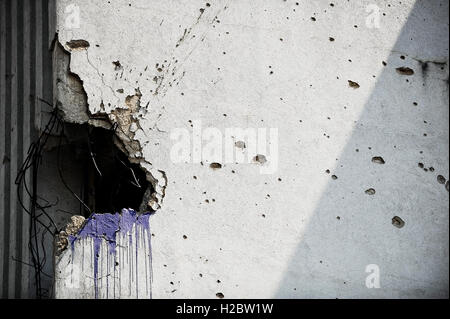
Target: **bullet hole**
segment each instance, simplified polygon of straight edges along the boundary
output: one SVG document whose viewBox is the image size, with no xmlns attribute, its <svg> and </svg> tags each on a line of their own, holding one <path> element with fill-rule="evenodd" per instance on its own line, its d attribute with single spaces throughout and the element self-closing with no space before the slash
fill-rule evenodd
<svg viewBox="0 0 450 319">
<path fill-rule="evenodd" d="M 331 37 L 329 37 L 329 41 L 332 42 L 336 41 L 335 40 L 335 38 Z"/>
<path fill-rule="evenodd" d="M 382 61 L 382 65 L 385 66 L 388 64 L 384 61 Z"/>
<path fill-rule="evenodd" d="M 328 168 L 325 172 L 328 174 L 330 174 L 330 170 Z"/>
<path fill-rule="evenodd" d="M 216 292 L 216 297 L 220 299 L 223 299 L 224 297 L 223 293 L 218 292 L 217 294 Z"/>
<path fill-rule="evenodd" d="M 206 7 L 210 7 L 210 3 L 206 3 L 205 5 Z"/>
<path fill-rule="evenodd" d="M 125 93 L 124 92 L 124 90 L 122 89 L 118 89 L 115 91 L 121 94 Z"/>
<path fill-rule="evenodd" d="M 432 167 L 429 168 L 430 172 L 434 172 L 436 170 Z"/>
<path fill-rule="evenodd" d="M 193 179 L 197 179 L 197 176 L 193 176 Z"/>
<path fill-rule="evenodd" d="M 450 184 L 449 181 L 447 181 L 445 187 L 448 192 L 449 192 L 450 188 Z"/>
<path fill-rule="evenodd" d="M 446 182 L 446 180 L 444 176 L 440 175 L 438 175 L 437 178 L 438 183 L 441 184 L 445 184 Z"/>
<path fill-rule="evenodd" d="M 403 54 L 402 56 L 401 54 L 400 59 L 405 60 L 405 56 Z"/>
<path fill-rule="evenodd" d="M 259 154 L 257 155 L 253 158 L 254 163 L 255 162 L 259 162 L 257 163 L 263 164 L 267 162 L 266 156 L 264 155 Z"/>
<path fill-rule="evenodd" d="M 418 167 L 420 168 L 424 168 L 424 164 L 422 163 L 418 163 Z"/>
<path fill-rule="evenodd" d="M 337 180 L 339 178 L 335 175 L 333 175 L 331 177 L 333 180 Z"/>
<path fill-rule="evenodd" d="M 368 195 L 374 195 L 376 193 L 375 189 L 371 188 L 368 189 L 364 192 Z"/>
<path fill-rule="evenodd" d="M 356 89 L 360 88 L 360 85 L 358 83 L 351 80 L 348 80 L 349 87 Z"/>
<path fill-rule="evenodd" d="M 372 162 L 378 164 L 385 164 L 385 162 L 383 158 L 379 156 L 374 157 L 372 158 Z"/>
<path fill-rule="evenodd" d="M 221 281 L 219 280 L 215 281 L 218 283 L 221 283 Z"/>
<path fill-rule="evenodd" d="M 76 40 L 73 40 L 66 42 L 66 45 L 71 49 L 87 49 L 90 45 L 88 41 L 80 39 Z"/>
<path fill-rule="evenodd" d="M 392 219 L 392 225 L 393 225 L 398 228 L 400 228 L 404 227 L 405 223 L 400 217 L 396 216 L 395 215 Z"/>
<path fill-rule="evenodd" d="M 115 264 L 116 267 L 120 264 L 116 261 Z"/>
<path fill-rule="evenodd" d="M 413 102 L 413 105 L 416 106 L 419 104 L 417 102 Z"/>
<path fill-rule="evenodd" d="M 311 17 L 310 19 L 315 22 L 316 20 L 316 18 L 315 17 Z"/>
<path fill-rule="evenodd" d="M 277 180 L 281 182 L 283 180 L 281 178 L 277 178 L 279 179 Z"/>
<path fill-rule="evenodd" d="M 342 218 L 339 216 L 337 216 L 336 219 L 339 220 Z"/>
<path fill-rule="evenodd" d="M 183 239 L 187 239 L 188 237 L 185 235 L 183 235 Z"/>
<path fill-rule="evenodd" d="M 414 74 L 414 70 L 408 67 L 398 67 L 400 68 L 396 68 L 397 73 L 401 74 L 402 75 L 410 76 Z"/>
<path fill-rule="evenodd" d="M 246 146 L 245 142 L 241 141 L 236 141 L 235 144 L 236 147 L 242 149 L 246 148 Z"/>
<path fill-rule="evenodd" d="M 214 162 L 215 163 L 211 163 L 210 166 L 210 168 L 214 169 L 218 169 L 222 168 L 222 164 Z"/>
<path fill-rule="evenodd" d="M 120 62 L 118 61 L 113 61 L 112 63 L 114 66 L 115 71 L 121 70 L 122 68 L 122 66 Z"/>
</svg>

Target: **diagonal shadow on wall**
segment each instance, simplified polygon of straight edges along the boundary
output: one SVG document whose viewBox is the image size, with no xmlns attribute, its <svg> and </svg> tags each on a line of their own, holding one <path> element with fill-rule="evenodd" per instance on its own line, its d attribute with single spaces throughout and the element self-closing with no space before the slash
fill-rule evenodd
<svg viewBox="0 0 450 319">
<path fill-rule="evenodd" d="M 298 245 L 293 254 L 274 298 L 448 298 L 449 276 L 449 254 L 448 220 L 449 196 L 447 188 L 436 180 L 439 174 L 449 179 L 449 144 L 448 72 L 448 1 L 417 1 L 395 44 L 349 140 L 342 152 L 335 169 L 330 173 L 338 176 L 336 180 L 330 179 Z M 377 264 L 380 272 L 380 288 L 367 289 L 366 284 L 366 267 L 370 264 Z M 402 66 L 414 69 L 414 75 L 401 74 L 395 69 Z M 398 216 L 406 223 L 401 229 L 392 224 L 393 216 Z M 386 164 L 378 164 L 371 161 L 374 156 L 381 156 Z M 372 187 L 376 194 L 370 195 L 365 192 Z"/>
</svg>

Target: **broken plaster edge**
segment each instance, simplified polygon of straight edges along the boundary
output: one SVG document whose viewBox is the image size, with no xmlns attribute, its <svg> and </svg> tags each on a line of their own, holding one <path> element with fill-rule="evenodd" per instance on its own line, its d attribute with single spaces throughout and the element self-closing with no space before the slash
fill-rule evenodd
<svg viewBox="0 0 450 319">
<path fill-rule="evenodd" d="M 167 180 L 166 173 L 153 167 L 152 163 L 145 159 L 142 155 L 142 147 L 140 141 L 134 138 L 135 134 L 128 129 L 129 135 L 124 133 L 123 130 L 115 130 L 114 138 L 114 142 L 119 149 L 125 154 L 132 163 L 139 164 L 140 168 L 146 173 L 146 179 L 153 187 L 154 192 L 148 196 L 147 203 L 147 208 L 151 208 L 155 212 L 160 209 L 165 195 L 165 191 L 167 184 Z M 66 70 L 60 70 L 61 65 L 57 63 L 53 59 L 54 71 L 54 75 L 63 72 L 68 76 L 72 76 L 79 81 L 80 86 L 86 98 L 84 110 L 86 117 L 85 122 L 76 121 L 72 121 L 63 114 L 63 121 L 68 123 L 87 124 L 96 127 L 110 129 L 116 126 L 120 126 L 115 113 L 116 109 L 109 113 L 105 112 L 95 114 L 91 114 L 89 106 L 89 98 L 85 88 L 83 79 L 78 74 L 73 71 L 71 58 L 72 50 L 62 43 L 57 33 L 55 33 L 54 48 L 52 51 L 55 56 L 55 50 L 61 49 L 63 53 L 68 55 L 68 64 Z M 56 109 L 59 103 L 62 103 L 56 81 L 54 81 L 54 103 Z M 137 152 L 126 145 L 132 141 L 139 149 Z M 140 100 L 140 96 L 137 89 L 136 95 L 130 97 L 137 97 L 136 107 L 139 107 Z M 125 108 L 128 105 L 124 102 Z M 123 110 L 121 107 L 116 110 Z"/>
</svg>

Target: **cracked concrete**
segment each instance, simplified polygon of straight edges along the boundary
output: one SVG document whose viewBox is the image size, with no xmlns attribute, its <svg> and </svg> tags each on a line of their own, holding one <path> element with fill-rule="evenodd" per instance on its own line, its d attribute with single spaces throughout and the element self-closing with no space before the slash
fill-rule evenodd
<svg viewBox="0 0 450 319">
<path fill-rule="evenodd" d="M 71 56 L 69 52 L 76 50 L 86 50 L 89 46 L 87 41 L 82 40 L 70 41 L 66 42 L 66 46 L 70 51 L 65 50 L 57 36 L 53 54 L 54 58 L 55 80 L 54 86 L 55 90 L 55 102 L 62 118 L 66 122 L 80 124 L 87 123 L 91 125 L 108 129 L 114 128 L 116 134 L 115 143 L 129 158 L 131 162 L 135 163 L 144 164 L 145 160 L 142 156 L 142 149 L 139 141 L 134 138 L 136 131 L 140 129 L 139 121 L 135 118 L 140 109 L 140 99 L 142 95 L 137 87 L 134 95 L 125 96 L 124 107 L 110 110 L 109 114 L 105 111 L 101 111 L 92 113 L 88 103 L 87 93 L 86 93 L 83 82 L 78 75 L 72 72 L 70 68 Z M 164 191 L 166 184 L 164 173 L 154 170 L 150 163 L 146 162 L 145 165 L 141 165 L 147 175 L 147 179 L 153 186 L 157 193 L 149 195 L 147 206 L 153 210 L 158 210 L 164 196 Z M 101 105 L 101 110 L 106 109 L 102 100 Z M 160 181 L 154 177 L 159 176 Z M 141 206 L 144 210 L 148 208 Z"/>
</svg>

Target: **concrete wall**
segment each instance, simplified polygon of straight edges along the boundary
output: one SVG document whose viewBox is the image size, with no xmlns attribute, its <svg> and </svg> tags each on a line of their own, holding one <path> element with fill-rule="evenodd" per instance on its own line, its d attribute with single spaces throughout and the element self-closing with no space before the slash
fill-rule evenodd
<svg viewBox="0 0 450 319">
<path fill-rule="evenodd" d="M 118 136 L 131 160 L 141 164 L 156 189 L 150 205 L 157 211 L 151 218 L 153 269 L 153 298 L 391 298 L 448 297 L 449 244 L 448 225 L 449 132 L 448 83 L 448 1 L 388 1 L 228 1 L 222 0 L 106 1 L 58 0 L 57 5 L 58 41 L 70 55 L 70 71 L 79 76 L 86 94 L 90 121 L 99 117 L 119 127 Z M 258 148 L 237 134 L 225 139 L 226 128 L 263 129 L 258 136 L 268 135 Z M 198 147 L 213 149 L 211 140 L 214 136 L 224 144 L 223 154 L 198 153 Z M 230 148 L 249 157 L 251 161 L 227 160 L 224 153 Z M 176 155 L 185 145 L 189 156 L 182 158 Z M 199 144 L 200 126 L 205 140 Z M 55 98 L 64 104 L 65 99 L 57 94 Z"/>
</svg>

